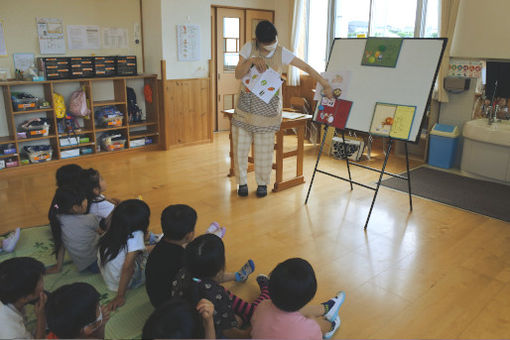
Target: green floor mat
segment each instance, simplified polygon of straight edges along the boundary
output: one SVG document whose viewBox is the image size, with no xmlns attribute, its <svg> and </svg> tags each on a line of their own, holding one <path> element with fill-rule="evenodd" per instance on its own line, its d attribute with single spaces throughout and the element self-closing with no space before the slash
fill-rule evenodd
<svg viewBox="0 0 510 340">
<path fill-rule="evenodd" d="M 108 339 L 131 339 L 140 338 L 142 329 L 145 322 L 148 317 L 153 310 L 146 293 L 145 285 L 133 290 L 129 290 L 126 296 L 126 303 L 115 312 L 112 313 L 109 321 L 106 326 L 105 337 Z M 16 256 L 28 256 L 36 258 L 48 266 L 55 264 L 55 256 L 52 254 L 53 250 L 53 243 L 51 239 L 51 234 L 49 226 L 22 229 L 20 239 L 13 253 L 0 253 L 0 262 Z M 62 272 L 57 274 L 47 275 L 44 277 L 46 290 L 51 292 L 63 285 L 78 282 L 85 282 L 94 286 L 100 294 L 101 304 L 107 303 L 115 297 L 116 293 L 108 290 L 100 274 L 79 273 L 70 260 L 67 260 L 63 267 Z M 35 329 L 35 317 L 33 312 L 33 308 L 27 308 L 27 329 Z"/>
</svg>

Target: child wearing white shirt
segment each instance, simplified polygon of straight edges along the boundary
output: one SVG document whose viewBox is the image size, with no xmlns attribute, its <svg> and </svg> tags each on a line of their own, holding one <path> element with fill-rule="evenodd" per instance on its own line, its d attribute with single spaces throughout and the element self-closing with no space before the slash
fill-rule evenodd
<svg viewBox="0 0 510 340">
<path fill-rule="evenodd" d="M 101 273 L 106 284 L 109 289 L 117 292 L 117 295 L 109 305 L 109 309 L 115 309 L 125 303 L 125 296 L 127 289 L 139 287 L 145 282 L 145 266 L 148 254 L 154 246 L 145 246 L 145 240 L 149 235 L 148 230 L 150 214 L 150 209 L 146 203 L 140 200 L 135 199 L 131 199 L 122 202 L 113 210 L 110 227 L 102 237 L 99 242 L 98 259 L 98 263 Z"/>
<path fill-rule="evenodd" d="M 81 176 L 82 186 L 84 188 L 89 204 L 89 209 L 88 213 L 104 218 L 108 217 L 119 202 L 115 199 L 107 199 L 103 194 L 106 189 L 106 182 L 97 170 L 90 168 L 88 169 L 84 169 Z"/>
</svg>

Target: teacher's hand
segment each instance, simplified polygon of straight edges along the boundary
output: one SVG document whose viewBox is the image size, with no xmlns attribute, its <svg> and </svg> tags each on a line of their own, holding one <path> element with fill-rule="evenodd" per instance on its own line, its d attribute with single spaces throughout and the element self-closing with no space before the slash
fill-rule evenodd
<svg viewBox="0 0 510 340">
<path fill-rule="evenodd" d="M 266 71 L 267 67 L 264 58 L 260 57 L 252 57 L 251 59 L 251 63 L 256 67 L 258 71 L 262 73 Z"/>
<path fill-rule="evenodd" d="M 323 94 L 330 99 L 333 99 L 333 90 L 329 83 L 327 85 L 323 87 Z"/>
</svg>

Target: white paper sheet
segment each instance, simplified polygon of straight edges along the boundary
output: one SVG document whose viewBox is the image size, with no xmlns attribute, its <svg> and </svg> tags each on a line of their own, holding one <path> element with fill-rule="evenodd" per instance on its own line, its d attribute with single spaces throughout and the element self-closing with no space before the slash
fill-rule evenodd
<svg viewBox="0 0 510 340">
<path fill-rule="evenodd" d="M 104 27 L 102 30 L 102 45 L 103 49 L 128 49 L 128 29 L 124 28 L 108 28 Z"/>
<path fill-rule="evenodd" d="M 14 68 L 23 71 L 23 72 L 27 71 L 27 69 L 33 65 L 35 65 L 34 54 L 30 53 L 15 53 L 13 54 L 14 64 Z"/>
<path fill-rule="evenodd" d="M 278 72 L 271 68 L 268 68 L 265 72 L 261 73 L 258 71 L 256 67 L 252 67 L 250 70 L 242 79 L 243 84 L 252 92 L 266 103 L 268 103 L 272 98 L 279 90 L 283 82 Z"/>
<path fill-rule="evenodd" d="M 0 56 L 7 56 L 7 52 L 6 47 L 4 33 L 4 25 L 3 21 L 0 20 Z"/>
<path fill-rule="evenodd" d="M 91 25 L 86 26 L 82 25 L 67 25 L 68 41 L 68 46 L 70 50 L 93 49 L 100 49 L 100 31 L 99 26 Z"/>
<path fill-rule="evenodd" d="M 200 60 L 200 26 L 193 24 L 189 24 L 187 25 L 177 25 L 177 45 L 178 61 L 196 61 Z"/>
<path fill-rule="evenodd" d="M 64 33 L 63 20 L 58 18 L 37 18 L 38 38 L 39 38 L 40 52 L 42 54 L 66 54 Z"/>
<path fill-rule="evenodd" d="M 321 73 L 322 77 L 326 79 L 329 83 L 334 91 L 338 89 L 342 92 L 338 96 L 334 93 L 337 98 L 345 99 L 348 95 L 348 91 L 351 78 L 351 71 L 341 71 L 331 72 L 330 71 Z M 321 92 L 324 89 L 320 83 L 317 83 L 316 90 L 314 97 L 314 100 L 320 101 L 322 97 Z"/>
</svg>

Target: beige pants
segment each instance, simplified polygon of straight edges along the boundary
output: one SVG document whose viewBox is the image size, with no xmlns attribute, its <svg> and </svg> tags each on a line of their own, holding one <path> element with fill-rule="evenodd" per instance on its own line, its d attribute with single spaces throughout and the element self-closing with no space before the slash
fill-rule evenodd
<svg viewBox="0 0 510 340">
<path fill-rule="evenodd" d="M 254 146 L 254 153 L 255 173 L 257 185 L 264 185 L 269 186 L 273 161 L 274 143 L 275 132 L 265 133 L 253 133 L 233 125 L 232 129 L 234 164 L 236 176 L 239 185 L 247 184 L 247 176 L 248 158 L 251 145 L 253 140 Z"/>
</svg>

